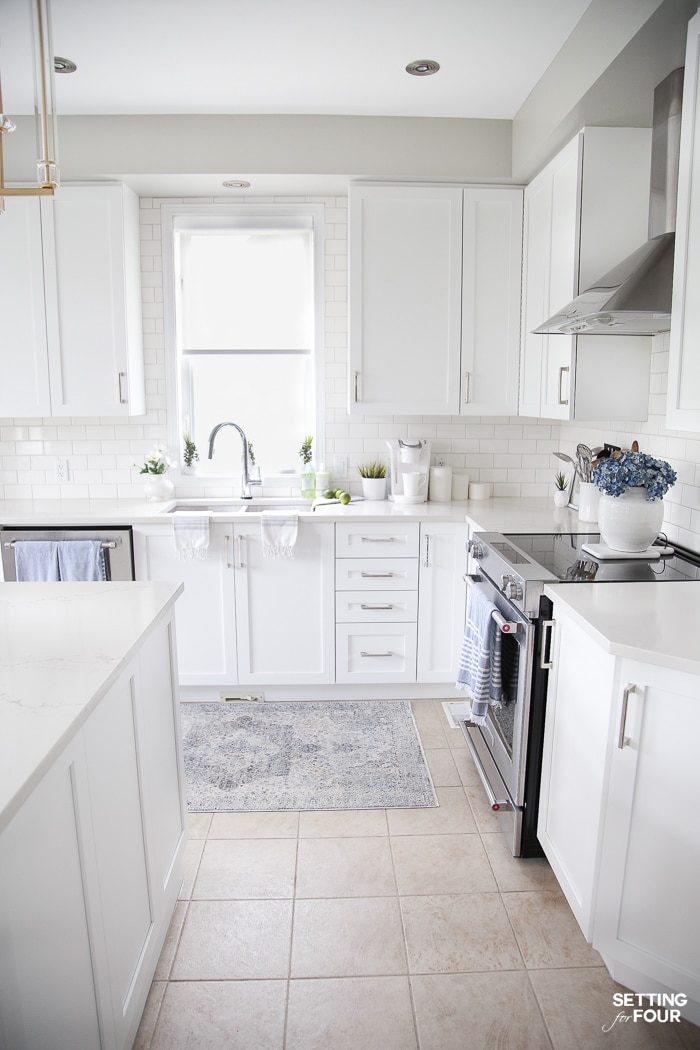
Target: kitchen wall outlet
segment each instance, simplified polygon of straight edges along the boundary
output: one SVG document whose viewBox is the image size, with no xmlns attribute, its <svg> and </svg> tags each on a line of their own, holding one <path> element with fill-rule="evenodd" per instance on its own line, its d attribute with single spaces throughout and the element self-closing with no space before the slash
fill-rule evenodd
<svg viewBox="0 0 700 1050">
<path fill-rule="evenodd" d="M 63 483 L 69 481 L 69 476 L 68 459 L 61 457 L 56 459 L 55 470 L 55 479 L 57 483 Z"/>
<path fill-rule="evenodd" d="M 346 478 L 348 474 L 348 462 L 347 457 L 341 456 L 334 456 L 333 461 L 333 474 L 335 479 Z"/>
</svg>

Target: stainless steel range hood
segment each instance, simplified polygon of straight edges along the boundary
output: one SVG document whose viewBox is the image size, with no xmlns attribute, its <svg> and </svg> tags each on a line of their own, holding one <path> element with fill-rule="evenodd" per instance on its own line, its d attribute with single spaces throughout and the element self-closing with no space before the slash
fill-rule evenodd
<svg viewBox="0 0 700 1050">
<path fill-rule="evenodd" d="M 560 311 L 536 329 L 536 333 L 557 334 L 652 335 L 670 329 L 681 112 L 684 69 L 680 67 L 655 88 L 652 139 L 650 204 L 649 209 L 649 240 Z"/>
</svg>

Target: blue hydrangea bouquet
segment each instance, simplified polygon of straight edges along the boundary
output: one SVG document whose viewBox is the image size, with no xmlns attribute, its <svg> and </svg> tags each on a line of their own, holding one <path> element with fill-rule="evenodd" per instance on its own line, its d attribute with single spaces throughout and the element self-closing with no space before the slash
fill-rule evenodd
<svg viewBox="0 0 700 1050">
<path fill-rule="evenodd" d="M 656 459 L 644 453 L 627 451 L 616 457 L 612 456 L 601 461 L 593 472 L 593 481 L 602 492 L 611 496 L 619 496 L 631 488 L 640 487 L 646 489 L 646 501 L 661 500 L 672 485 L 677 481 L 677 474 L 667 462 Z"/>
</svg>

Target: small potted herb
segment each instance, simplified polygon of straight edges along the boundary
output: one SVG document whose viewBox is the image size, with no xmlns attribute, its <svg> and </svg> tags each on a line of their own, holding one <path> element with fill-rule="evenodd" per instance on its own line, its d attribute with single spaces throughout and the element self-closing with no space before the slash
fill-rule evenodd
<svg viewBox="0 0 700 1050">
<path fill-rule="evenodd" d="M 313 471 L 309 469 L 312 459 L 312 451 L 313 435 L 306 435 L 298 453 L 303 463 L 302 476 L 301 494 L 303 498 L 315 499 L 315 476 Z"/>
<path fill-rule="evenodd" d="M 555 476 L 555 487 L 554 502 L 556 507 L 566 507 L 569 501 L 568 480 L 564 473 L 558 472 Z"/>
<path fill-rule="evenodd" d="M 368 500 L 384 500 L 386 493 L 386 465 L 380 461 L 376 460 L 367 463 L 358 465 L 357 468 L 362 480 L 362 489 L 364 498 Z"/>
<path fill-rule="evenodd" d="M 184 472 L 190 473 L 194 473 L 196 469 L 196 463 L 199 459 L 199 455 L 195 444 L 190 434 L 186 433 L 184 436 L 183 468 Z"/>
</svg>

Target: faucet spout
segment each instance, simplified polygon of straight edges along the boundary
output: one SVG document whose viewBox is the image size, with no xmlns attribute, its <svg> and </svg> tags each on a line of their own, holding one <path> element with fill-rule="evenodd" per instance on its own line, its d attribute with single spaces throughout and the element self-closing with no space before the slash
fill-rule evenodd
<svg viewBox="0 0 700 1050">
<path fill-rule="evenodd" d="M 217 433 L 224 427 L 231 426 L 238 432 L 241 438 L 243 447 L 242 460 L 242 481 L 241 498 L 246 499 L 252 499 L 252 494 L 250 490 L 252 484 L 261 484 L 260 480 L 251 480 L 249 474 L 249 463 L 248 442 L 245 434 L 243 430 L 238 424 L 231 422 L 222 422 L 213 428 L 209 436 L 209 443 L 208 458 L 212 460 L 214 449 L 214 444 Z"/>
</svg>

